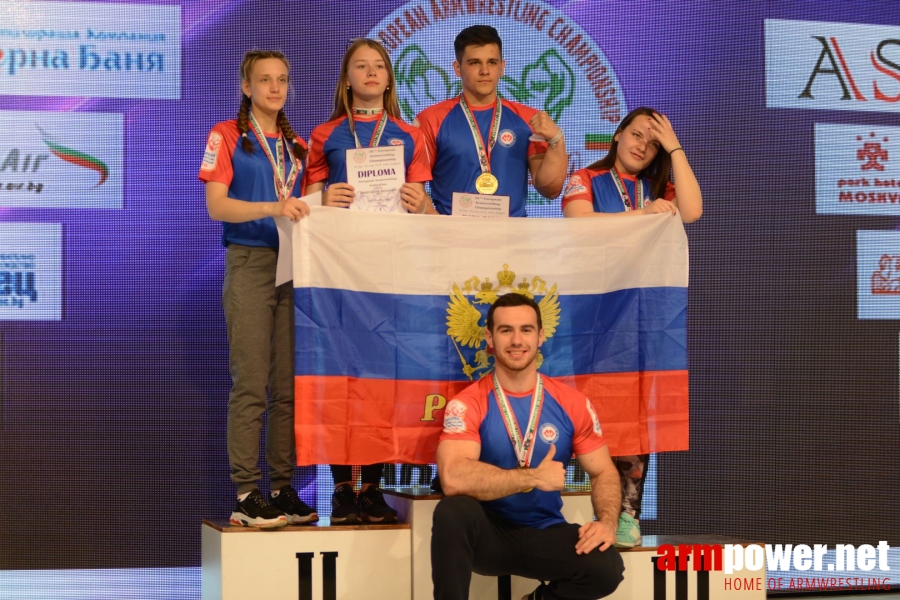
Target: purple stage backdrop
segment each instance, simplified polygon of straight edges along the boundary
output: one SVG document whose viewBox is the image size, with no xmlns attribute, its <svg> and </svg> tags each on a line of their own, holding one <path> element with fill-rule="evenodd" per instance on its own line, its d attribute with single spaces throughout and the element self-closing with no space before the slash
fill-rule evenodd
<svg viewBox="0 0 900 600">
<path fill-rule="evenodd" d="M 644 533 L 712 532 L 774 543 L 900 543 L 898 372 L 900 278 L 900 14 L 890 2 L 829 0 L 791 2 L 458 0 L 272 2 L 251 0 L 118 3 L 7 0 L 0 10 L 0 569 L 199 566 L 201 518 L 227 518 L 234 500 L 225 451 L 225 413 L 230 384 L 221 296 L 223 261 L 219 224 L 209 220 L 197 175 L 209 127 L 237 114 L 240 59 L 248 48 L 281 48 L 291 60 L 293 92 L 285 108 L 294 128 L 304 137 L 328 117 L 342 53 L 352 37 L 382 36 L 397 67 L 401 100 L 408 119 L 424 106 L 459 92 L 452 66 L 452 38 L 465 25 L 484 22 L 499 28 L 508 62 L 502 93 L 547 111 L 565 128 L 574 169 L 598 159 L 619 118 L 635 106 L 652 105 L 669 116 L 703 188 L 705 215 L 690 227 L 689 359 L 691 395 L 691 451 L 660 455 L 658 519 L 643 523 Z M 559 205 L 530 198 L 531 216 L 559 216 Z M 298 473 L 297 484 L 312 499 L 316 483 L 309 473 Z"/>
</svg>

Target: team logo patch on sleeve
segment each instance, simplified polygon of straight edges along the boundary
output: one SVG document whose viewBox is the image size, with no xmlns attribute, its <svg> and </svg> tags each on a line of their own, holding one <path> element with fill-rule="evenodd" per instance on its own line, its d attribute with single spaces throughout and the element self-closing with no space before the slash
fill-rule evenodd
<svg viewBox="0 0 900 600">
<path fill-rule="evenodd" d="M 462 401 L 454 399 L 449 402 L 445 408 L 444 423 L 444 432 L 450 434 L 466 433 L 466 426 L 464 418 L 467 410 L 467 406 Z"/>
<path fill-rule="evenodd" d="M 559 433 L 557 427 L 550 423 L 545 423 L 540 425 L 539 432 L 541 439 L 545 442 L 549 444 L 557 442 L 559 438 Z"/>
<path fill-rule="evenodd" d="M 578 194 L 588 191 L 580 175 L 574 175 L 569 181 L 567 188 L 566 188 L 564 196 L 567 197 Z"/>
<path fill-rule="evenodd" d="M 586 398 L 586 406 L 592 420 L 594 433 L 598 435 L 598 436 L 602 436 L 602 432 L 600 424 L 595 411 L 590 400 Z"/>
<path fill-rule="evenodd" d="M 216 132 L 211 132 L 208 139 L 204 154 L 203 160 L 201 166 L 201 170 L 211 171 L 215 169 L 218 155 L 222 140 L 222 136 Z"/>
</svg>

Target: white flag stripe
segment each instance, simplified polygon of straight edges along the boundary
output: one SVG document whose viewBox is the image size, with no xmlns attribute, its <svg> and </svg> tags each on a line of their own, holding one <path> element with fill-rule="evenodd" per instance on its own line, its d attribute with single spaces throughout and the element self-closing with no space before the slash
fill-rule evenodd
<svg viewBox="0 0 900 600">
<path fill-rule="evenodd" d="M 593 294 L 643 287 L 688 287 L 688 255 L 686 234 L 679 218 L 666 215 L 602 219 L 488 219 L 368 213 L 325 207 L 311 207 L 311 216 L 299 221 L 298 243 L 295 247 L 294 286 L 300 288 L 328 288 L 364 292 L 421 295 L 446 294 L 455 282 L 461 283 L 475 277 L 494 277 L 505 265 L 516 274 L 516 283 L 538 276 L 558 285 L 564 294 Z"/>
</svg>

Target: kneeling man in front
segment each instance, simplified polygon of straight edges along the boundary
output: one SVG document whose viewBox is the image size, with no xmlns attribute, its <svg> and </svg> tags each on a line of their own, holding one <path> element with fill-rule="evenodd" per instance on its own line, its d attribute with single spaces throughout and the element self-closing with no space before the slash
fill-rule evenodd
<svg viewBox="0 0 900 600">
<path fill-rule="evenodd" d="M 610 595 L 623 579 L 624 565 L 614 545 L 621 501 L 621 485 L 590 401 L 581 392 L 537 372 L 537 352 L 544 340 L 540 307 L 530 298 L 515 292 L 499 297 L 488 312 L 485 339 L 495 358 L 495 373 L 478 381 L 448 402 L 436 458 L 445 496 L 435 509 L 432 542 L 432 572 L 435 600 L 467 599 L 472 572 L 488 576 L 513 575 L 544 581 L 522 600 L 592 600 Z M 561 513 L 566 463 L 574 453 L 590 478 L 592 503 L 597 520 L 581 525 L 567 523 Z"/>
</svg>

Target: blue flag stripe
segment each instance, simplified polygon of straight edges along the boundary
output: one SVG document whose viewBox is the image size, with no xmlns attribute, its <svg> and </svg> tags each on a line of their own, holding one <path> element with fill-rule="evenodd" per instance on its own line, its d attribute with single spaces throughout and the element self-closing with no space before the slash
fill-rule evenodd
<svg viewBox="0 0 900 600">
<path fill-rule="evenodd" d="M 317 288 L 297 288 L 295 292 L 296 334 L 296 374 L 403 380 L 467 380 L 463 370 L 463 358 L 471 367 L 476 365 L 476 349 L 457 346 L 447 334 L 448 295 L 400 295 Z M 651 287 L 622 290 L 601 294 L 559 296 L 560 320 L 556 333 L 541 347 L 545 360 L 540 371 L 550 376 L 678 370 L 686 370 L 686 320 L 687 288 Z M 482 326 L 489 305 L 475 305 L 482 312 Z"/>
</svg>

